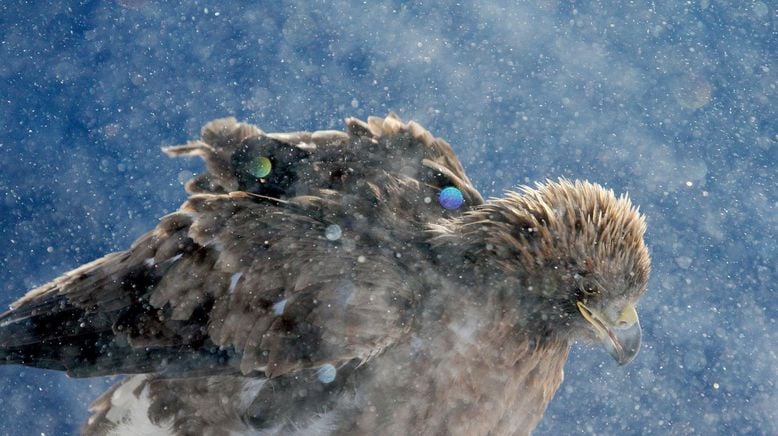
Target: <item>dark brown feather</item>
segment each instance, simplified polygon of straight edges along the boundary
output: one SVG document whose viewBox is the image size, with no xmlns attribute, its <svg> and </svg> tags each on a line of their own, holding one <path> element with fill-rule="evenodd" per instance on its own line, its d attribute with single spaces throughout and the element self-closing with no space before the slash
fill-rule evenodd
<svg viewBox="0 0 778 436">
<path fill-rule="evenodd" d="M 634 302 L 645 289 L 649 258 L 642 240 L 644 221 L 627 200 L 590 183 L 553 182 L 485 203 L 466 175 L 451 147 L 413 122 L 405 124 L 392 114 L 385 118 L 348 119 L 346 132 L 302 132 L 270 134 L 227 117 L 204 126 L 200 140 L 164 149 L 171 156 L 197 155 L 205 160 L 207 171 L 188 182 L 189 199 L 125 252 L 110 254 L 29 292 L 0 318 L 0 357 L 6 362 L 63 370 L 80 377 L 117 373 L 134 374 L 95 402 L 86 434 L 110 434 L 136 427 L 185 434 L 261 431 L 373 434 L 527 434 L 535 426 L 562 379 L 562 370 L 571 340 L 591 336 L 575 306 L 575 278 L 587 273 L 611 286 L 606 301 Z M 453 211 L 439 206 L 436 195 L 447 185 L 461 190 L 465 205 Z M 259 174 L 254 166 L 260 156 L 272 164 L 271 172 Z"/>
</svg>

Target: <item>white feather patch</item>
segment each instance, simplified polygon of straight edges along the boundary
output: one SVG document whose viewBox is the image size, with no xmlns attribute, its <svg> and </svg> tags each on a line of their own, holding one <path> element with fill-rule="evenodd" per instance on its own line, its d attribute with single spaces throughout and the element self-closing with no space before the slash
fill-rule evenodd
<svg viewBox="0 0 778 436">
<path fill-rule="evenodd" d="M 232 274 L 230 281 L 229 290 L 227 291 L 231 294 L 234 290 L 239 280 L 243 274 L 242 272 L 239 272 Z"/>
<path fill-rule="evenodd" d="M 283 314 L 287 300 L 288 299 L 285 299 L 278 302 L 273 305 L 273 311 L 276 316 L 279 316 Z"/>
<path fill-rule="evenodd" d="M 180 253 L 176 255 L 167 260 L 166 262 L 172 263 L 175 262 L 180 259 L 183 255 L 184 254 Z"/>
<path fill-rule="evenodd" d="M 257 397 L 264 384 L 266 379 L 253 378 L 247 380 L 244 384 L 242 389 L 240 393 L 240 401 L 239 408 L 241 414 L 245 412 Z"/>
<path fill-rule="evenodd" d="M 109 433 L 113 436 L 135 435 L 164 436 L 173 436 L 172 421 L 164 421 L 157 424 L 152 423 L 148 416 L 149 408 L 151 404 L 148 385 L 144 386 L 137 398 L 133 392 L 147 379 L 145 375 L 131 377 L 114 392 L 111 397 L 111 406 L 106 415 L 106 419 L 118 425 Z"/>
</svg>

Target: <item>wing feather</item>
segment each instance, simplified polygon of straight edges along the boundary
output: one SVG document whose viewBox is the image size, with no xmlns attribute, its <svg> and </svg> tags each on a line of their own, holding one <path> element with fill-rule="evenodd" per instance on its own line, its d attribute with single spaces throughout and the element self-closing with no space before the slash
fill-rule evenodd
<svg viewBox="0 0 778 436">
<path fill-rule="evenodd" d="M 441 218 L 458 214 L 483 202 L 448 144 L 415 123 L 405 124 L 392 114 L 385 118 L 346 119 L 346 132 L 325 131 L 266 134 L 259 128 L 228 118 L 213 121 L 204 127 L 199 140 L 163 149 L 170 156 L 201 156 L 207 169 L 185 185 L 191 195 L 178 212 L 163 217 L 156 229 L 142 236 L 129 250 L 112 254 L 76 269 L 28 293 L 0 318 L 0 356 L 7 361 L 64 369 L 77 376 L 158 371 L 171 375 L 257 373 L 272 377 L 328 363 L 371 358 L 409 333 L 420 300 L 429 288 L 418 271 L 435 267 L 427 249 L 426 227 Z M 444 186 L 456 186 L 462 191 L 466 204 L 456 212 L 441 208 L 434 199 Z M 270 172 L 257 172 L 257 157 L 271 162 Z"/>
</svg>

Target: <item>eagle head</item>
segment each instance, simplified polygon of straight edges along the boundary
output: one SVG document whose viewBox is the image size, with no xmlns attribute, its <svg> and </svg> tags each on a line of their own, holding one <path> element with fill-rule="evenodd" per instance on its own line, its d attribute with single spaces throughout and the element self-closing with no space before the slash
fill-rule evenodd
<svg viewBox="0 0 778 436">
<path fill-rule="evenodd" d="M 445 225 L 436 227 L 438 238 L 458 238 L 463 254 L 486 279 L 490 288 L 497 289 L 507 301 L 518 306 L 518 328 L 541 336 L 567 340 L 586 339 L 601 342 L 619 364 L 626 364 L 634 358 L 640 346 L 641 330 L 635 305 L 647 286 L 650 268 L 650 259 L 644 240 L 645 220 L 626 195 L 619 196 L 597 184 L 579 181 L 571 182 L 564 179 L 522 188 L 497 199 L 493 199 Z"/>
</svg>

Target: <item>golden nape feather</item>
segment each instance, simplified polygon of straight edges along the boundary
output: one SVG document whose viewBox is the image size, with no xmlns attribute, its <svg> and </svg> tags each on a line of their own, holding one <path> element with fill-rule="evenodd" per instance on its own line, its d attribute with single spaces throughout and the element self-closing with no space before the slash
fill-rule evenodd
<svg viewBox="0 0 778 436">
<path fill-rule="evenodd" d="M 413 122 L 406 124 L 393 114 L 383 118 L 347 119 L 345 131 L 270 133 L 228 117 L 206 124 L 199 140 L 163 149 L 169 156 L 200 156 L 207 170 L 187 183 L 188 200 L 129 248 L 84 265 L 28 293 L 0 317 L 0 362 L 66 371 L 75 378 L 124 373 L 128 376 L 95 401 L 84 434 L 157 434 L 414 434 L 511 435 L 531 433 L 562 380 L 562 370 L 572 341 L 584 339 L 598 341 L 623 365 L 638 353 L 641 332 L 635 305 L 647 286 L 650 261 L 643 239 L 645 220 L 627 198 L 590 182 L 559 180 L 520 189 L 486 202 L 474 187 L 449 144 Z"/>
</svg>

